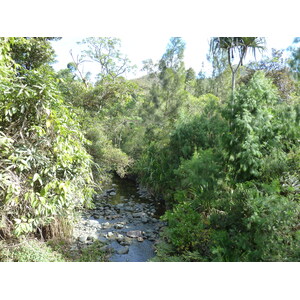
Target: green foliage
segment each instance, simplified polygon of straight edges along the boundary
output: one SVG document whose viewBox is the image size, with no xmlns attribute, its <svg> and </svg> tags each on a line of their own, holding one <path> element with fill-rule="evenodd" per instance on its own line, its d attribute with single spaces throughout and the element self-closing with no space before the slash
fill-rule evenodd
<svg viewBox="0 0 300 300">
<path fill-rule="evenodd" d="M 159 63 L 159 67 L 161 71 L 161 76 L 164 76 L 164 71 L 167 69 L 172 69 L 176 71 L 180 69 L 183 61 L 185 46 L 185 42 L 179 37 L 171 37 L 165 53 L 163 55 Z"/>
<path fill-rule="evenodd" d="M 101 247 L 103 247 L 103 245 L 101 242 L 97 241 L 94 242 L 94 243 L 84 248 L 79 252 L 81 252 L 78 258 L 76 258 L 76 261 L 81 262 L 101 262 L 106 261 L 107 257 L 107 255 L 105 252 L 101 251 Z"/>
<path fill-rule="evenodd" d="M 10 78 L 1 79 L 0 108 L 1 164 L 0 177 L 4 179 L 1 184 L 1 231 L 8 235 L 12 233 L 17 236 L 35 231 L 38 228 L 50 223 L 58 216 L 71 217 L 76 209 L 90 204 L 92 192 L 91 158 L 87 153 L 84 147 L 86 141 L 80 130 L 75 116 L 65 106 L 57 90 L 51 70 L 46 66 L 26 70 L 26 76 L 20 78 L 19 73 L 25 72 L 23 67 L 18 65 L 18 72 L 13 71 L 8 63 L 1 67 L 10 71 Z M 28 47 L 28 40 L 24 40 L 25 46 Z M 21 44 L 22 40 L 18 38 L 17 43 Z M 11 40 L 4 43 L 15 42 Z"/>
<path fill-rule="evenodd" d="M 182 160 L 180 166 L 174 173 L 180 181 L 177 188 L 181 190 L 175 194 L 175 200 L 177 194 L 186 191 L 186 197 L 192 200 L 199 207 L 204 210 L 211 208 L 216 200 L 216 195 L 214 195 L 214 191 L 221 185 L 223 176 L 222 156 L 217 153 L 213 153 L 212 149 L 205 150 L 199 150 L 195 152 L 192 158 L 188 160 Z"/>
<path fill-rule="evenodd" d="M 189 251 L 197 251 L 201 255 L 205 256 L 208 250 L 208 246 L 210 239 L 210 231 L 208 227 L 208 221 L 192 207 L 190 203 L 186 202 L 183 202 L 178 204 L 174 207 L 172 211 L 167 211 L 162 220 L 168 221 L 168 226 L 165 230 L 165 234 L 168 242 L 176 249 L 176 253 L 180 254 Z"/>
<path fill-rule="evenodd" d="M 0 262 L 97 262 L 101 261 L 102 262 L 107 261 L 107 253 L 101 251 L 102 244 L 98 241 L 96 241 L 92 244 L 80 250 L 70 250 L 72 245 L 70 241 L 53 239 L 46 242 L 40 241 L 36 239 L 24 239 L 19 242 L 9 243 L 5 243 L 4 241 L 0 241 Z"/>
<path fill-rule="evenodd" d="M 295 82 L 291 76 L 288 67 L 286 59 L 283 58 L 283 50 L 272 49 L 272 57 L 266 57 L 261 60 L 257 62 L 250 63 L 248 67 L 250 68 L 251 72 L 246 78 L 253 75 L 255 71 L 261 70 L 265 72 L 266 77 L 270 78 L 278 90 L 281 100 L 285 101 L 289 100 L 292 96 L 295 89 Z"/>
<path fill-rule="evenodd" d="M 143 179 L 152 186 L 160 186 L 165 198 L 171 206 L 163 218 L 169 223 L 161 237 L 162 241 L 157 246 L 157 261 L 298 261 L 300 257 L 299 248 L 299 193 L 300 189 L 299 170 L 299 127 L 298 100 L 290 101 L 289 105 L 280 101 L 275 86 L 262 72 L 256 72 L 248 82 L 238 88 L 232 101 L 219 107 L 218 99 L 211 95 L 196 98 L 190 97 L 188 102 L 182 108 L 182 115 L 178 118 L 170 137 L 164 144 L 154 143 L 147 150 L 147 159 L 143 156 L 139 163 L 149 170 L 143 174 L 148 180 Z"/>
<path fill-rule="evenodd" d="M 289 49 L 291 52 L 291 56 L 289 60 L 289 66 L 291 67 L 293 75 L 295 76 L 295 78 L 299 80 L 300 67 L 299 63 L 300 59 L 300 48 L 295 45 L 299 45 L 300 39 L 299 37 L 296 37 L 294 40 L 293 44 L 295 44 L 294 46 L 289 48 Z"/>
<path fill-rule="evenodd" d="M 260 175 L 260 170 L 263 156 L 269 153 L 270 148 L 278 146 L 278 141 L 273 128 L 274 128 L 273 122 L 274 118 L 273 107 L 278 101 L 276 91 L 272 86 L 271 82 L 261 72 L 257 72 L 247 85 L 241 87 L 234 96 L 234 103 L 230 108 L 227 117 L 231 123 L 231 129 L 227 143 L 228 155 L 234 169 L 235 175 L 238 180 L 247 180 Z"/>
<path fill-rule="evenodd" d="M 115 78 L 128 71 L 132 69 L 129 59 L 120 52 L 120 47 L 121 43 L 120 39 L 108 37 L 90 37 L 83 40 L 80 44 L 87 45 L 88 49 L 83 51 L 83 57 L 96 62 L 99 63 L 100 71 L 98 76 L 101 80 L 104 76 L 105 77 Z"/>
<path fill-rule="evenodd" d="M 11 244 L 7 245 L 0 241 L 0 261 L 3 262 L 65 262 L 67 261 L 63 255 L 56 251 L 54 251 L 48 246 L 44 243 L 37 240 L 32 239 L 30 240 L 25 240 L 18 244 Z"/>
<path fill-rule="evenodd" d="M 111 141 L 104 133 L 103 129 L 98 125 L 97 125 L 87 131 L 86 136 L 92 143 L 87 147 L 88 151 L 92 155 L 95 162 L 99 165 L 101 170 L 101 174 L 100 178 L 104 181 L 106 176 L 104 175 L 112 170 L 116 171 L 119 176 L 123 177 L 126 173 L 126 169 L 130 166 L 132 162 L 130 158 L 120 149 L 113 146 Z"/>
<path fill-rule="evenodd" d="M 27 72 L 24 70 L 32 70 L 40 67 L 47 63 L 54 62 L 54 51 L 51 45 L 50 41 L 56 38 L 38 37 L 27 37 L 25 38 L 14 38 L 10 40 L 10 55 L 13 61 L 17 64 L 21 66 L 16 69 L 21 72 Z"/>
<path fill-rule="evenodd" d="M 87 88 L 81 82 L 73 79 L 71 71 L 63 70 L 58 76 L 63 76 L 59 86 L 67 100 L 73 107 L 85 133 L 85 137 L 91 142 L 87 147 L 88 152 L 92 155 L 94 161 L 98 166 L 94 165 L 94 173 L 98 180 L 97 181 L 103 182 L 109 180 L 109 171 L 116 171 L 119 175 L 123 177 L 132 163 L 132 159 L 121 149 L 127 141 L 131 142 L 132 129 L 139 120 L 134 113 L 134 108 L 140 100 L 140 90 L 135 82 L 128 81 L 121 77 L 102 76 L 95 86 Z"/>
<path fill-rule="evenodd" d="M 174 167 L 174 163 L 170 157 L 169 153 L 167 148 L 164 148 L 161 144 L 153 142 L 148 146 L 134 166 L 134 170 L 138 175 L 141 179 L 141 182 L 146 185 L 154 192 L 158 194 L 163 193 L 165 197 L 168 197 L 169 189 L 172 188 L 173 184 L 174 177 L 172 173 Z M 158 152 L 161 155 L 157 155 Z"/>
<path fill-rule="evenodd" d="M 223 215 L 212 214 L 210 218 L 212 227 L 214 228 L 212 254 L 212 260 L 239 261 L 290 261 L 299 260 L 298 239 L 298 234 L 296 230 L 299 219 L 299 204 L 290 198 L 280 195 L 281 186 L 279 182 L 275 180 L 269 184 L 257 184 L 249 182 L 238 185 L 234 193 L 230 196 L 233 201 L 230 209 L 227 214 Z"/>
<path fill-rule="evenodd" d="M 128 81 L 119 76 L 130 68 L 128 59 L 119 52 L 120 40 L 111 38 L 88 38 L 82 42 L 89 49 L 55 76 L 48 65 L 53 53 L 46 38 L 0 38 L 0 193 L 0 235 L 21 235 L 32 232 L 54 231 L 62 218 L 70 225 L 73 213 L 89 203 L 93 181 L 90 170 L 95 169 L 103 182 L 113 170 L 122 176 L 129 171 L 138 175 L 141 182 L 157 195 L 163 196 L 168 209 L 162 220 L 167 222 L 157 248 L 156 261 L 300 261 L 299 243 L 300 157 L 299 153 L 300 127 L 299 85 L 290 76 L 280 52 L 274 51 L 272 57 L 246 67 L 241 66 L 249 50 L 263 49 L 263 39 L 255 37 L 212 38 L 210 60 L 213 65 L 213 75 L 208 79 L 202 72 L 197 79 L 192 69 L 186 70 L 183 63 L 185 43 L 181 38 L 175 37 L 170 39 L 165 52 L 159 62 L 145 61 L 145 67 L 149 72 L 148 76 L 136 81 Z M 66 259 L 81 261 L 105 261 L 99 242 Z M 88 83 L 88 74 L 80 73 L 79 67 L 87 59 L 98 61 L 101 73 L 95 87 Z M 35 255 L 26 248 L 15 251 L 15 260 L 43 260 L 47 255 Z M 295 74 L 297 52 L 294 48 L 290 65 Z M 52 245 L 52 249 L 65 249 L 64 245 Z M 8 261 L 12 254 L 2 254 Z M 238 58 L 235 66 L 234 55 Z"/>
<path fill-rule="evenodd" d="M 232 92 L 234 92 L 235 86 L 236 74 L 240 66 L 242 66 L 248 51 L 251 49 L 255 57 L 256 50 L 264 50 L 265 39 L 261 37 L 215 37 L 211 38 L 210 45 L 210 52 L 215 53 L 222 52 L 227 54 L 228 63 L 232 74 Z M 235 67 L 233 63 L 235 54 L 238 56 L 238 62 Z"/>
<path fill-rule="evenodd" d="M 205 95 L 199 98 L 192 97 L 188 103 L 181 108 L 181 116 L 178 120 L 168 138 L 160 139 L 160 142 L 152 142 L 146 149 L 140 157 L 138 161 L 135 165 L 135 169 L 141 178 L 142 182 L 150 187 L 156 192 L 163 193 L 168 200 L 174 192 L 178 185 L 179 179 L 177 170 L 181 163 L 181 159 L 187 160 L 191 159 L 195 151 L 214 147 L 221 144 L 221 139 L 217 134 L 226 128 L 226 124 L 222 119 L 219 109 L 219 103 L 218 98 L 212 95 Z"/>
</svg>

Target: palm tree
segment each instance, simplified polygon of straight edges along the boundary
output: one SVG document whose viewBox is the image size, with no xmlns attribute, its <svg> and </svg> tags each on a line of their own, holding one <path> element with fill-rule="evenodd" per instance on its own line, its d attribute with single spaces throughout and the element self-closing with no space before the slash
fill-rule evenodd
<svg viewBox="0 0 300 300">
<path fill-rule="evenodd" d="M 214 54 L 221 52 L 226 52 L 227 54 L 228 62 L 231 70 L 232 76 L 232 93 L 234 93 L 235 85 L 235 77 L 237 72 L 239 68 L 243 63 L 248 51 L 251 49 L 255 58 L 256 53 L 256 49 L 261 51 L 265 49 L 265 38 L 259 37 L 215 37 L 211 38 L 210 45 L 210 51 Z M 239 59 L 237 66 L 234 69 L 233 62 L 234 56 L 237 52 Z"/>
</svg>

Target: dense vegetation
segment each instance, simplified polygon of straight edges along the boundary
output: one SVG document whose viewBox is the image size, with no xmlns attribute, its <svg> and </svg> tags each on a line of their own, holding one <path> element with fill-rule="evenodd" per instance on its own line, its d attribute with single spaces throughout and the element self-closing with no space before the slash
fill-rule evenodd
<svg viewBox="0 0 300 300">
<path fill-rule="evenodd" d="M 161 240 L 157 247 L 156 261 L 300 261 L 300 221 L 300 173 L 300 98 L 298 37 L 290 48 L 290 58 L 285 60 L 281 51 L 274 49 L 271 57 L 243 65 L 247 52 L 264 49 L 264 38 L 211 38 L 211 48 L 208 57 L 213 67 L 212 76 L 208 77 L 201 71 L 197 77 L 193 69 L 186 69 L 183 63 L 185 44 L 181 38 L 171 38 L 164 54 L 158 62 L 144 61 L 144 70 L 148 70 L 148 76 L 134 80 L 126 80 L 122 75 L 133 68 L 128 58 L 120 52 L 120 40 L 113 38 L 88 38 L 81 42 L 87 46 L 81 57 L 73 60 L 66 69 L 55 72 L 50 64 L 55 56 L 50 42 L 55 38 L 0 38 L 0 198 L 0 240 L 14 244 L 21 239 L 32 237 L 49 239 L 55 237 L 66 238 L 71 231 L 77 212 L 86 207 L 92 207 L 92 192 L 109 179 L 111 172 L 115 172 L 120 176 L 133 175 L 155 195 L 163 198 L 168 209 L 163 217 L 168 225 L 161 234 Z M 98 63 L 100 72 L 95 83 L 90 82 L 89 73 L 84 73 L 81 67 L 88 58 Z M 17 248 L 14 257 L 28 250 Z M 61 260 L 60 255 L 48 260 Z"/>
</svg>

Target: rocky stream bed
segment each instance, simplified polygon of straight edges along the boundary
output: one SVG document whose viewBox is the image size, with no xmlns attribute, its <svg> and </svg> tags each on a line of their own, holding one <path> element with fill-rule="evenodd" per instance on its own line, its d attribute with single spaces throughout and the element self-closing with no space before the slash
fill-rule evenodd
<svg viewBox="0 0 300 300">
<path fill-rule="evenodd" d="M 109 261 L 114 262 L 143 262 L 147 261 L 155 255 L 154 248 L 154 244 L 158 239 L 160 231 L 165 224 L 158 218 L 165 212 L 162 203 L 152 197 L 146 190 L 131 180 L 114 177 L 112 185 L 106 188 L 103 193 L 95 196 L 94 202 L 96 207 L 92 210 L 86 211 L 82 216 L 73 233 L 74 241 L 73 250 L 82 248 L 92 244 L 96 241 L 100 241 L 103 245 L 100 250 L 106 252 L 109 256 Z"/>
</svg>

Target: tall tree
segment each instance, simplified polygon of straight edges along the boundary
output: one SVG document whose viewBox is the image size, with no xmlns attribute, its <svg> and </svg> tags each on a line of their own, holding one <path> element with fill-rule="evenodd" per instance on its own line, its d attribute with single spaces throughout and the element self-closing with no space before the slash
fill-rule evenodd
<svg viewBox="0 0 300 300">
<path fill-rule="evenodd" d="M 256 50 L 264 50 L 265 39 L 260 37 L 212 37 L 210 43 L 210 52 L 215 53 L 222 52 L 226 52 L 228 61 L 231 70 L 232 76 L 232 92 L 234 92 L 235 86 L 235 82 L 236 74 L 239 68 L 242 64 L 249 50 L 253 50 L 252 51 L 255 57 Z M 234 57 L 237 53 L 238 57 L 238 62 L 236 66 L 233 65 Z"/>
<path fill-rule="evenodd" d="M 108 37 L 90 37 L 83 40 L 80 44 L 87 45 L 88 49 L 83 51 L 83 55 L 82 60 L 86 62 L 91 61 L 99 63 L 100 69 L 99 78 L 101 79 L 104 77 L 108 76 L 114 79 L 119 76 L 131 70 L 134 67 L 130 65 L 130 61 L 127 56 L 123 55 L 120 50 L 121 43 L 120 39 L 116 38 Z"/>
<path fill-rule="evenodd" d="M 74 75 L 76 77 L 81 81 L 83 82 L 86 88 L 88 88 L 88 83 L 90 76 L 91 73 L 89 72 L 85 73 L 83 68 L 82 66 L 85 61 L 83 58 L 78 55 L 77 55 L 76 59 L 74 56 L 72 52 L 72 50 L 70 50 L 70 54 L 72 58 L 73 61 L 68 64 L 67 67 Z"/>
<path fill-rule="evenodd" d="M 297 47 L 289 47 L 289 49 L 291 52 L 291 57 L 289 61 L 289 64 L 294 75 L 297 79 L 300 79 L 300 48 L 299 46 Z M 296 37 L 293 42 L 294 45 L 300 43 L 300 37 Z"/>
<path fill-rule="evenodd" d="M 173 69 L 177 71 L 181 66 L 183 62 L 185 46 L 185 42 L 179 37 L 171 37 L 165 53 L 163 55 L 160 61 L 159 65 L 161 69 L 165 68 L 169 68 Z"/>
<path fill-rule="evenodd" d="M 159 62 L 159 75 L 161 90 L 162 107 L 164 107 L 164 113 L 167 118 L 174 119 L 177 112 L 179 106 L 183 100 L 185 83 L 186 73 L 183 60 L 184 57 L 185 43 L 180 37 L 171 37 L 169 43 L 166 50 Z"/>
<path fill-rule="evenodd" d="M 27 37 L 25 38 L 14 38 L 13 42 L 10 47 L 10 53 L 12 58 L 16 63 L 20 65 L 20 67 L 26 70 L 31 70 L 39 67 L 46 63 L 50 63 L 54 61 L 55 55 L 54 51 L 51 45 L 50 41 L 54 40 L 58 40 L 61 38 L 47 37 Z"/>
<path fill-rule="evenodd" d="M 280 96 L 281 100 L 287 100 L 291 98 L 292 94 L 295 90 L 295 81 L 292 77 L 290 73 L 290 68 L 288 68 L 288 62 L 283 56 L 284 50 L 280 50 L 272 49 L 272 55 L 269 57 L 263 57 L 260 61 L 256 62 L 252 62 L 247 66 L 249 75 L 244 77 L 243 80 L 244 82 L 249 80 L 249 76 L 251 78 L 254 72 L 260 70 L 264 71 L 267 77 L 271 78 L 272 82 L 277 86 Z"/>
</svg>

